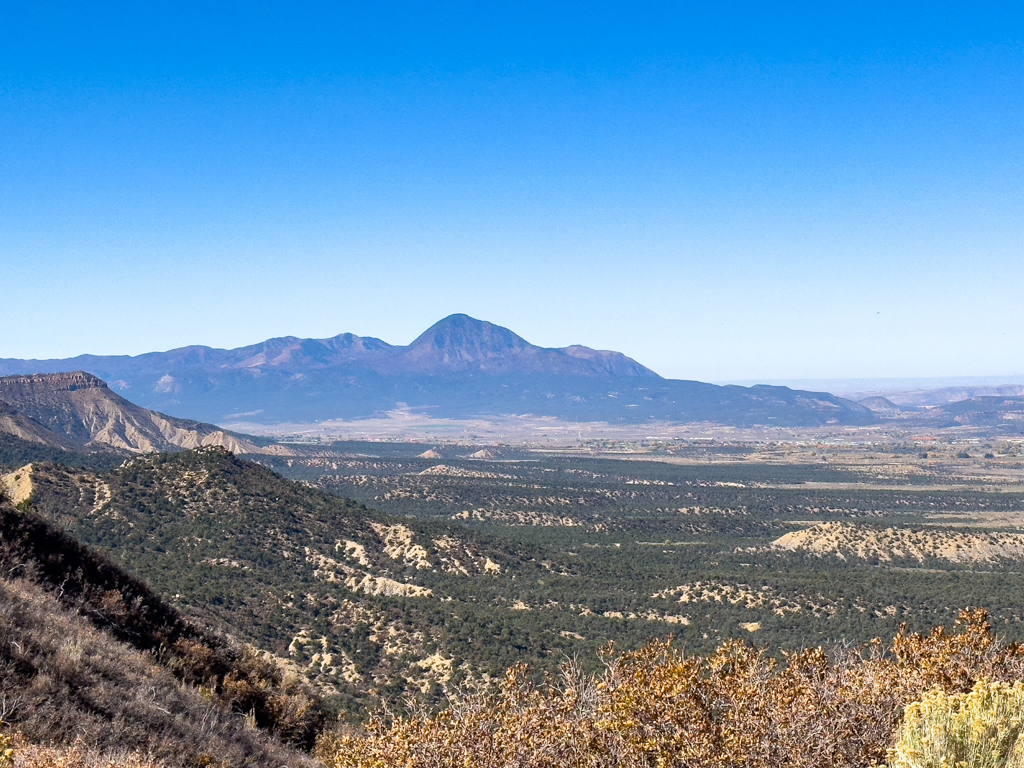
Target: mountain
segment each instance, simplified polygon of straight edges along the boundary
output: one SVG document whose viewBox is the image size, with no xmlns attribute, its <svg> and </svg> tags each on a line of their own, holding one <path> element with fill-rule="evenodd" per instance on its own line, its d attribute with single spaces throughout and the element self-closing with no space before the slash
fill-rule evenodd
<svg viewBox="0 0 1024 768">
<path fill-rule="evenodd" d="M 138 453 L 186 449 L 209 445 L 221 446 L 240 453 L 259 453 L 262 449 L 241 437 L 224 431 L 213 425 L 169 417 L 140 407 L 111 391 L 104 381 L 89 373 L 75 372 L 0 377 L 0 434 L 10 435 L 24 441 L 69 451 L 79 451 L 84 448 L 117 450 Z"/>
<path fill-rule="evenodd" d="M 998 428 L 1004 431 L 1020 434 L 1024 425 L 1024 397 L 1002 396 L 977 396 L 942 405 L 930 407 L 927 412 L 927 417 L 930 422 L 946 426 L 964 426 Z"/>
<path fill-rule="evenodd" d="M 132 387 L 131 379 L 157 377 L 152 389 L 166 395 L 180 390 L 181 382 L 172 371 L 246 371 L 257 375 L 277 371 L 294 374 L 345 366 L 384 375 L 441 375 L 471 371 L 494 375 L 635 376 L 661 379 L 657 374 L 620 353 L 596 350 L 577 345 L 558 350 L 534 346 L 506 328 L 458 314 L 440 320 L 407 346 L 392 346 L 378 339 L 346 333 L 327 339 L 274 338 L 251 346 L 228 350 L 194 346 L 133 357 L 84 355 L 67 360 L 0 360 L 0 373 L 12 374 L 69 370 L 77 366 L 83 370 L 103 370 L 98 375 L 125 390 Z"/>
<path fill-rule="evenodd" d="M 542 348 L 531 344 L 509 330 L 493 324 L 476 320 L 465 315 L 457 314 L 444 319 L 430 328 L 396 355 L 392 373 L 438 375 L 472 371 L 495 375 L 532 375 L 601 377 L 624 376 L 660 379 L 657 374 L 618 352 L 600 351 L 577 345 L 559 349 Z"/>
<path fill-rule="evenodd" d="M 344 334 L 321 340 L 286 337 L 228 351 L 196 346 L 136 356 L 82 356 L 66 360 L 0 360 L 0 373 L 14 374 L 84 370 L 100 377 L 147 409 L 219 423 L 243 421 L 262 424 L 363 418 L 403 408 L 419 409 L 436 418 L 494 417 L 527 414 L 568 420 L 632 423 L 709 421 L 741 426 L 768 425 L 871 424 L 878 419 L 869 408 L 827 393 L 762 386 L 747 388 L 665 379 L 621 353 L 583 347 L 545 348 L 533 345 L 506 328 L 462 315 L 453 315 L 432 326 L 408 346 L 394 346 L 374 338 Z"/>
<path fill-rule="evenodd" d="M 883 414 L 889 416 L 894 416 L 908 409 L 902 408 L 898 405 L 885 397 L 879 396 L 873 396 L 858 400 L 860 404 L 879 414 Z"/>
<path fill-rule="evenodd" d="M 899 419 L 906 426 L 938 428 L 964 427 L 983 428 L 994 433 L 1019 434 L 1024 426 L 1024 396 L 1010 394 L 961 396 L 969 393 L 967 389 L 956 390 L 948 389 L 931 393 L 939 400 L 948 396 L 956 396 L 954 400 L 925 405 L 909 406 L 881 396 L 873 396 L 859 400 L 860 404 L 869 408 L 883 418 Z M 1019 386 L 985 388 L 980 391 L 1004 389 L 1011 393 L 1019 391 Z M 915 396 L 911 400 L 925 399 L 921 393 L 907 393 Z"/>
<path fill-rule="evenodd" d="M 1019 397 L 1024 396 L 1024 385 L 1012 383 L 998 386 L 986 385 L 948 387 L 932 389 L 898 390 L 882 393 L 887 399 L 900 406 L 915 407 L 926 407 L 947 405 L 975 398 L 994 397 Z"/>
</svg>

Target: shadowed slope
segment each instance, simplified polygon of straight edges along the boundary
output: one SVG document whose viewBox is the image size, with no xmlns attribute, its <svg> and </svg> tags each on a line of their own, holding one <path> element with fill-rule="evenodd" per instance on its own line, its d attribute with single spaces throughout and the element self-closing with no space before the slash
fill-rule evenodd
<svg viewBox="0 0 1024 768">
<path fill-rule="evenodd" d="M 174 765 L 207 765 L 205 754 L 224 766 L 304 765 L 306 759 L 247 727 L 238 715 L 252 712 L 253 723 L 308 748 L 324 719 L 318 704 L 301 686 L 282 684 L 281 672 L 269 661 L 192 623 L 141 582 L 39 518 L 0 499 L 0 609 L 0 684 L 17 708 L 5 717 L 33 742 L 68 744 L 81 737 L 90 747 L 142 749 Z M 204 695 L 191 686 L 203 686 Z"/>
</svg>

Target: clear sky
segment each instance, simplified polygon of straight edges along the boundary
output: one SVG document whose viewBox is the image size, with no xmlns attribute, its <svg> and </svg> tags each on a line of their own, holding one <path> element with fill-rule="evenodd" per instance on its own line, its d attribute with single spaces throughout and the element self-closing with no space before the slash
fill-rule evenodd
<svg viewBox="0 0 1024 768">
<path fill-rule="evenodd" d="M 460 311 L 505 325 L 534 343 L 557 347 L 575 343 L 623 351 L 665 375 L 706 380 L 1000 375 L 1024 373 L 1024 5 L 1017 3 L 782 2 L 618 3 L 18 3 L 0 2 L 0 357 L 56 357 L 84 353 L 137 353 L 197 343 L 232 347 L 282 335 L 323 337 L 349 331 L 403 344 L 444 315 Z"/>
</svg>

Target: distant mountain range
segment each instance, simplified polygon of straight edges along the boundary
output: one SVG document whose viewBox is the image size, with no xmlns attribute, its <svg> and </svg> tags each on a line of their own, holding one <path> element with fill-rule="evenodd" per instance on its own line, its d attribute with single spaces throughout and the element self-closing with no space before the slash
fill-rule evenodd
<svg viewBox="0 0 1024 768">
<path fill-rule="evenodd" d="M 112 392 L 103 381 L 90 373 L 78 372 L 10 376 L 0 378 L 0 435 L 9 435 L 23 441 L 68 451 L 111 450 L 132 453 L 164 452 L 208 446 L 224 447 L 237 453 L 261 453 L 264 449 L 242 436 L 227 432 L 213 425 L 166 416 L 141 407 Z"/>
<path fill-rule="evenodd" d="M 1019 398 L 1024 395 L 1024 384 L 1005 384 L 1000 386 L 984 385 L 945 387 L 934 389 L 920 389 L 886 392 L 881 395 L 898 406 L 912 408 L 922 407 L 943 406 L 972 399 L 985 398 Z"/>
<path fill-rule="evenodd" d="M 568 420 L 623 423 L 708 421 L 732 425 L 812 426 L 829 423 L 868 424 L 879 419 L 869 408 L 834 395 L 772 386 L 738 387 L 666 379 L 621 353 L 574 346 L 556 349 L 535 346 L 506 328 L 458 314 L 437 322 L 408 346 L 394 346 L 375 338 L 344 334 L 327 339 L 278 338 L 230 351 L 197 346 L 134 356 L 83 356 L 62 360 L 0 360 L 0 374 L 32 374 L 84 370 L 96 375 L 139 405 L 164 413 L 216 423 L 240 420 L 264 424 L 364 418 L 402 408 L 420 410 L 439 419 L 531 414 Z"/>
</svg>

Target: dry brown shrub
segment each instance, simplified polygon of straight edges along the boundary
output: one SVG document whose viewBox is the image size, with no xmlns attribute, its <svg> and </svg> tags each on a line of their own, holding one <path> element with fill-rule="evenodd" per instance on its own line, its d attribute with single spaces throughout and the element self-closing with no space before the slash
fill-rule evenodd
<svg viewBox="0 0 1024 768">
<path fill-rule="evenodd" d="M 586 768 L 659 768 L 666 765 L 700 768 L 854 768 L 882 763 L 907 705 L 935 686 L 952 692 L 968 690 L 977 679 L 1012 680 L 1024 674 L 1024 650 L 1018 645 L 999 645 L 983 611 L 963 612 L 953 633 L 939 628 L 927 636 L 902 632 L 887 650 L 879 640 L 860 648 L 824 652 L 821 648 L 786 655 L 780 664 L 761 649 L 736 641 L 727 642 L 709 657 L 686 656 L 668 641 L 656 641 L 638 651 L 606 657 L 607 671 L 598 678 L 587 677 L 574 663 L 566 665 L 560 677 L 540 686 L 532 685 L 525 667 L 512 668 L 498 693 L 470 695 L 433 717 L 420 713 L 408 718 L 375 717 L 361 734 L 336 735 L 322 741 L 319 754 L 333 768 L 548 768 L 570 765 Z"/>
<path fill-rule="evenodd" d="M 898 740 L 889 754 L 888 765 L 892 768 L 943 768 L 950 765 L 959 768 L 1021 768 L 1024 764 L 1024 683 L 1019 681 L 1013 684 L 983 680 L 975 684 L 971 692 L 947 694 L 937 688 L 927 692 L 922 700 L 907 707 Z"/>
</svg>

